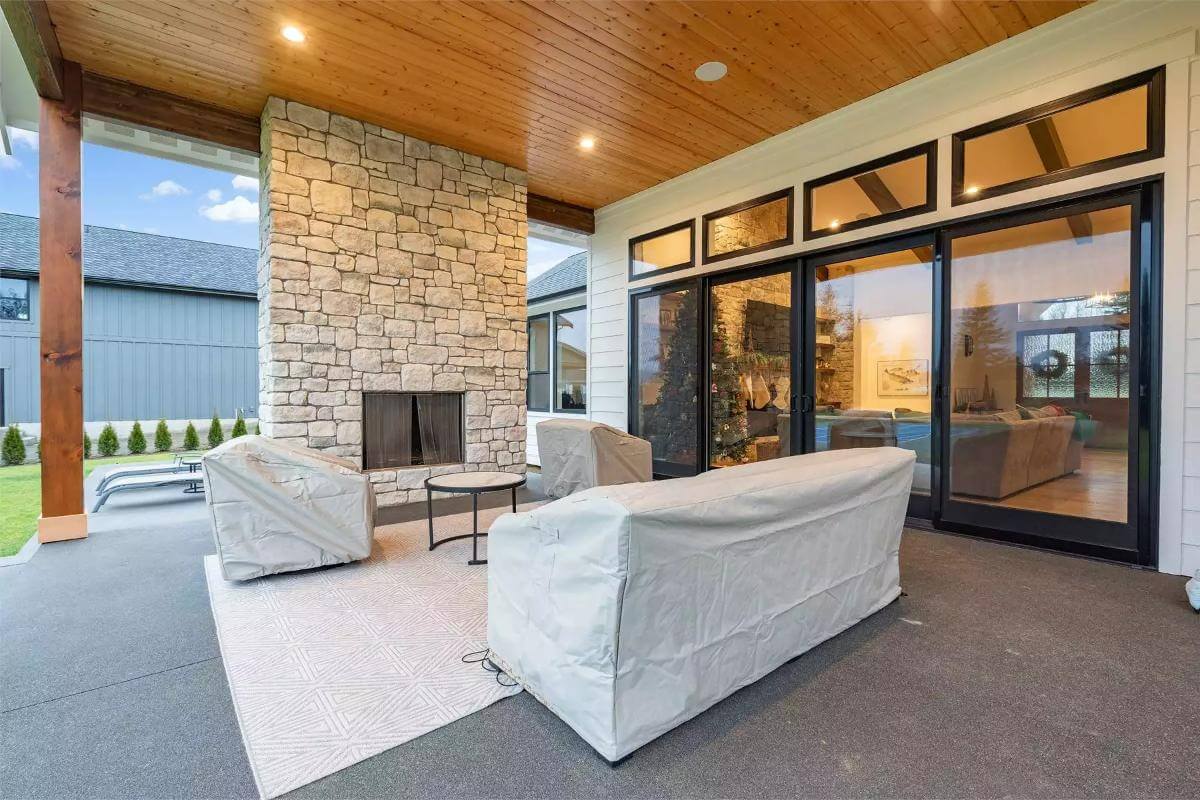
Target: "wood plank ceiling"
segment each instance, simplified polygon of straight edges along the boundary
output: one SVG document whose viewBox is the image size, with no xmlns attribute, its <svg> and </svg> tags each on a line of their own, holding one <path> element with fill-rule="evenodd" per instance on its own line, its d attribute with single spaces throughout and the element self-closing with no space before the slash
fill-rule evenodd
<svg viewBox="0 0 1200 800">
<path fill-rule="evenodd" d="M 65 56 L 88 70 L 256 117 L 269 94 L 291 98 L 528 169 L 531 192 L 590 208 L 605 205 L 1039 25 L 1083 5 L 1073 0 L 883 2 L 745 2 L 570 0 L 555 2 L 338 0 L 52 0 L 49 10 Z M 716 83 L 701 83 L 692 72 L 710 59 L 726 62 L 730 74 Z M 298 26 L 308 38 L 299 46 L 283 40 L 279 29 L 288 24 Z M 583 135 L 595 136 L 597 146 L 587 153 L 577 145 Z"/>
</svg>

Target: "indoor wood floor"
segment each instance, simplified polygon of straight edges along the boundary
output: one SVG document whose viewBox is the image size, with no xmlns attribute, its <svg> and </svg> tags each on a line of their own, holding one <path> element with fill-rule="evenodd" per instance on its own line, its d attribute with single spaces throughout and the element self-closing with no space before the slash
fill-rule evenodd
<svg viewBox="0 0 1200 800">
<path fill-rule="evenodd" d="M 1085 448 L 1082 453 L 1081 468 L 1078 472 L 1058 478 L 995 501 L 955 494 L 955 499 L 959 500 L 1094 519 L 1110 520 L 1123 523 L 1127 521 L 1128 486 L 1127 479 L 1127 452 Z"/>
</svg>

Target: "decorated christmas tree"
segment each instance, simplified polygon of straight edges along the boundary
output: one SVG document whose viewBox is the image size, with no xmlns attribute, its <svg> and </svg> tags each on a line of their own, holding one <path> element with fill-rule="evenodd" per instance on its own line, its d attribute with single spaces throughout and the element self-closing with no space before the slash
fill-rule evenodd
<svg viewBox="0 0 1200 800">
<path fill-rule="evenodd" d="M 710 459 L 713 464 L 731 465 L 743 462 L 748 454 L 747 427 L 747 411 L 741 385 L 741 376 L 735 344 L 729 337 L 719 293 L 714 293 L 711 300 L 712 323 L 711 328 L 711 404 Z"/>
<path fill-rule="evenodd" d="M 646 361 L 661 359 L 660 370 L 661 384 L 656 403 L 646 409 L 644 435 L 652 444 L 655 458 L 687 463 L 696 457 L 696 429 L 699 398 L 697 394 L 697 292 L 691 290 L 682 293 L 682 301 L 676 310 L 674 327 L 668 332 L 661 353 L 639 360 Z M 650 340 L 647 345 L 658 344 Z"/>
</svg>

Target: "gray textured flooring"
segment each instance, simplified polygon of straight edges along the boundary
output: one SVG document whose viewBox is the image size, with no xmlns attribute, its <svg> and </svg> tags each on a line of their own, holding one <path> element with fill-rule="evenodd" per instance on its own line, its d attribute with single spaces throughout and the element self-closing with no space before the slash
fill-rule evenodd
<svg viewBox="0 0 1200 800">
<path fill-rule="evenodd" d="M 296 791 L 295 798 L 436 797 L 1200 797 L 1200 620 L 1183 602 L 1182 579 L 1096 562 L 913 530 L 905 536 L 901 559 L 906 597 L 853 629 L 792 662 L 610 768 L 535 699 L 523 694 Z M 45 547 L 25 566 L 0 569 L 0 796 L 7 798 L 255 797 L 215 640 L 200 557 L 212 549 L 200 501 L 114 504 L 88 540 Z M 424 513 L 411 508 L 387 513 L 396 520 Z M 462 499 L 439 504 L 439 514 L 458 510 Z"/>
</svg>

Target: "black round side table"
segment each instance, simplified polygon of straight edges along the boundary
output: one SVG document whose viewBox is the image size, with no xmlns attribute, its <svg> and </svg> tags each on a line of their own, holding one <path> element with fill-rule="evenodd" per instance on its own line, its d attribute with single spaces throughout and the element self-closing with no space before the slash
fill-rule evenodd
<svg viewBox="0 0 1200 800">
<path fill-rule="evenodd" d="M 489 492 L 511 490 L 512 494 L 512 509 L 515 514 L 517 509 L 516 490 L 527 482 L 524 475 L 502 472 L 484 471 L 455 473 L 427 478 L 424 482 L 427 493 L 427 510 L 429 526 L 429 547 L 431 551 L 438 546 L 447 542 L 468 538 L 472 538 L 472 557 L 468 562 L 469 566 L 487 564 L 487 559 L 478 559 L 478 537 L 487 535 L 486 531 L 481 534 L 478 529 L 478 498 L 480 494 Z M 452 536 L 435 541 L 434 537 L 432 495 L 434 491 L 450 493 L 470 494 L 472 502 L 473 533 Z"/>
</svg>

